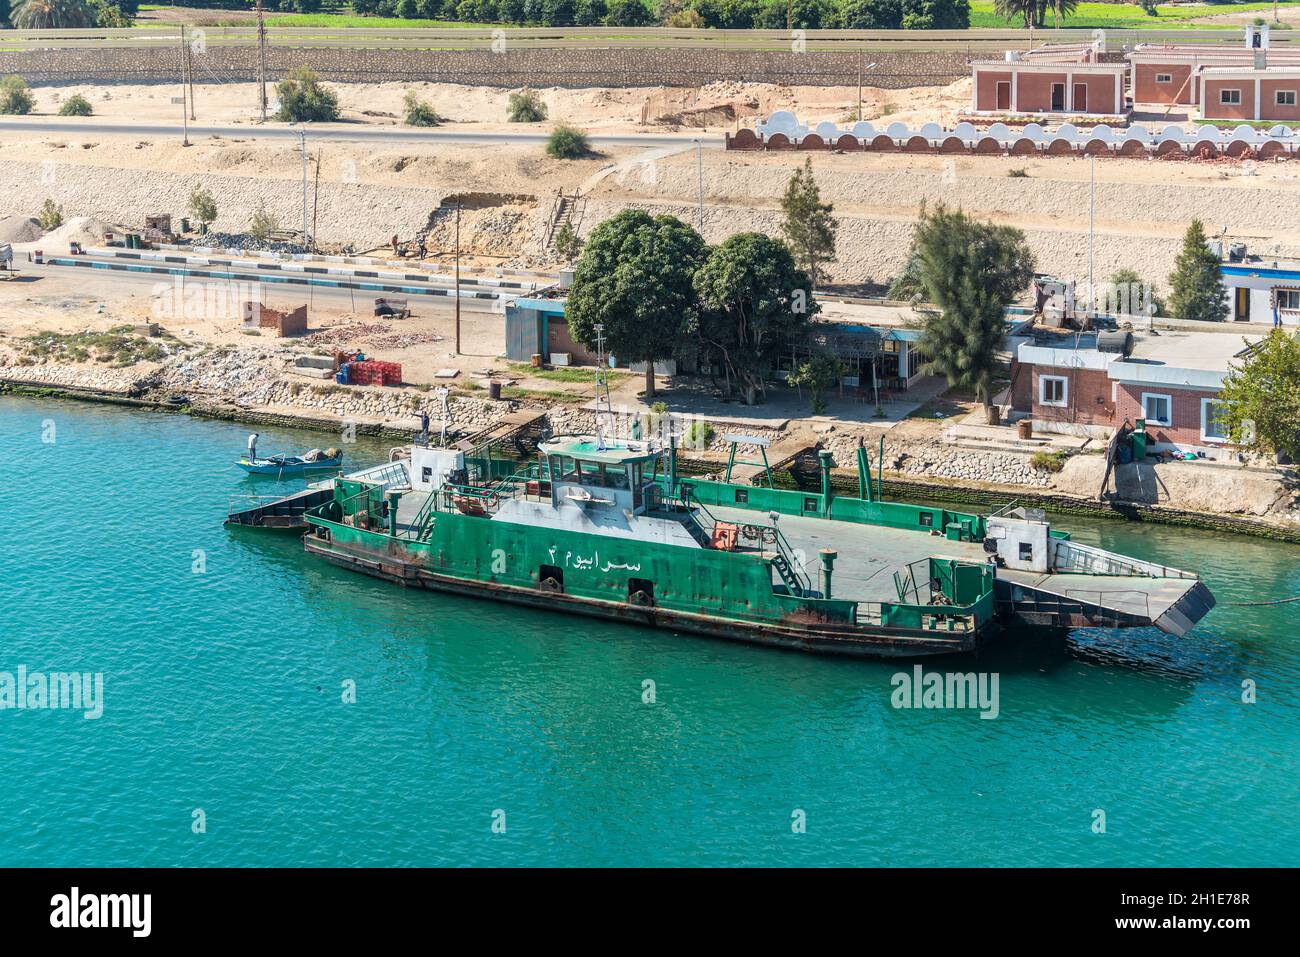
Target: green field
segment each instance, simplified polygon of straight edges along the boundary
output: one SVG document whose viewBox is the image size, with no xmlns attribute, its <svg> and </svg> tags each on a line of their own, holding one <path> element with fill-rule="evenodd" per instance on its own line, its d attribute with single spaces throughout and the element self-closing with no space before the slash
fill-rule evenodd
<svg viewBox="0 0 1300 957">
<path fill-rule="evenodd" d="M 1061 27 L 1076 29 L 1177 29 L 1184 28 L 1241 30 L 1240 23 L 1198 22 L 1207 17 L 1232 13 L 1257 12 L 1266 19 L 1271 18 L 1273 4 L 1266 2 L 1209 4 L 1163 5 L 1158 8 L 1159 17 L 1149 17 L 1135 4 L 1122 4 L 1095 2 L 1082 2 L 1074 15 L 1062 20 Z M 995 13 L 993 0 L 970 0 L 971 26 L 978 28 L 1005 29 L 1013 25 Z M 1036 36 L 1048 40 L 1054 23 L 1049 12 L 1047 19 L 1047 30 L 1036 30 Z M 1280 3 L 1279 8 L 1296 7 L 1297 3 Z"/>
<path fill-rule="evenodd" d="M 1254 12 L 1268 20 L 1274 5 L 1268 2 L 1163 5 L 1158 8 L 1159 16 L 1149 17 L 1136 4 L 1092 2 L 1082 2 L 1075 14 L 1061 21 L 1062 28 L 1131 30 L 1154 29 L 1212 29 L 1241 30 L 1240 23 L 1204 22 L 1204 18 L 1220 14 Z M 450 28 L 483 29 L 493 25 L 469 22 L 360 16 L 349 13 L 314 13 L 268 17 L 268 25 L 288 27 L 371 28 Z M 993 0 L 970 0 L 971 28 L 1008 29 L 1018 26 L 995 14 Z M 231 19 L 218 25 L 247 25 L 253 18 L 251 13 L 232 14 Z M 1048 42 L 1054 23 L 1049 13 L 1047 28 L 1036 31 L 1036 37 Z M 141 5 L 140 10 L 167 10 L 166 5 Z M 1279 3 L 1279 9 L 1300 6 L 1300 2 Z M 140 22 L 142 26 L 157 25 L 159 20 Z M 500 24 L 505 29 L 518 25 Z M 1280 28 L 1287 29 L 1290 25 L 1282 24 Z"/>
</svg>

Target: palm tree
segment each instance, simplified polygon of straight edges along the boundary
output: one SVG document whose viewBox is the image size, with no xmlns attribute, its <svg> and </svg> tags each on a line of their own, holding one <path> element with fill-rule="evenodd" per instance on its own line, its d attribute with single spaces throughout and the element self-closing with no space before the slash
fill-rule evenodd
<svg viewBox="0 0 1300 957">
<path fill-rule="evenodd" d="M 1040 0 L 994 0 L 994 10 L 997 15 L 1009 20 L 1022 19 L 1025 27 L 1031 27 L 1036 24 L 1038 17 Z"/>
<path fill-rule="evenodd" d="M 1078 4 L 1078 0 L 1045 0 L 1045 5 L 1052 9 L 1054 18 L 1054 26 L 1059 29 L 1061 20 L 1073 15 L 1077 10 Z"/>
<path fill-rule="evenodd" d="M 91 27 L 96 24 L 96 14 L 92 6 L 85 0 L 18 0 L 9 17 L 15 29 L 79 28 Z"/>
</svg>

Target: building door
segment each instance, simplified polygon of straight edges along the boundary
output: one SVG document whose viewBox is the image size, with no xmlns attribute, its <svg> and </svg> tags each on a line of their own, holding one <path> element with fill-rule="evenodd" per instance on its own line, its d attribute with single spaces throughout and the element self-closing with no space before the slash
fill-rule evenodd
<svg viewBox="0 0 1300 957">
<path fill-rule="evenodd" d="M 1087 112 L 1087 85 L 1084 83 L 1075 83 L 1073 86 L 1073 100 L 1072 107 L 1075 112 Z"/>
<path fill-rule="evenodd" d="M 996 109 L 1000 111 L 1009 111 L 1011 108 L 1011 83 L 1008 81 L 1000 81 L 996 83 L 996 90 L 995 99 Z"/>
<path fill-rule="evenodd" d="M 1234 321 L 1247 322 L 1250 320 L 1250 305 L 1249 296 L 1250 290 L 1246 287 L 1237 287 L 1235 290 L 1234 303 Z"/>
<path fill-rule="evenodd" d="M 1065 109 L 1065 83 L 1052 83 L 1051 89 L 1050 112 L 1063 112 Z"/>
</svg>

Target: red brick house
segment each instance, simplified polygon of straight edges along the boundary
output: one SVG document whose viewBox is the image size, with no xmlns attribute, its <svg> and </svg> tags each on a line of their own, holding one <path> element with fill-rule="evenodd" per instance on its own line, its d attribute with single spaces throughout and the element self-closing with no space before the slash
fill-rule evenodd
<svg viewBox="0 0 1300 957">
<path fill-rule="evenodd" d="M 1050 117 L 1077 115 L 1117 117 L 1127 114 L 1123 79 L 1129 68 L 1123 64 L 1098 62 L 1099 51 L 1095 44 L 1082 46 L 1048 46 L 1025 52 L 1009 51 L 1003 61 L 972 61 L 972 112 L 976 114 Z"/>
<path fill-rule="evenodd" d="M 1300 63 L 1293 67 L 1241 68 L 1201 68 L 1200 73 L 1202 92 L 1201 117 L 1212 120 L 1274 121 L 1289 123 L 1300 121 Z"/>
<path fill-rule="evenodd" d="M 1128 354 L 1098 350 L 1096 334 L 1047 334 L 1019 346 L 1012 362 L 1012 411 L 1032 418 L 1034 430 L 1105 438 L 1126 420 L 1145 419 L 1154 451 L 1173 450 L 1200 452 L 1213 459 L 1227 455 L 1226 439 L 1215 418 L 1215 404 L 1225 376 L 1247 347 L 1246 341 L 1260 339 L 1227 333 L 1169 331 L 1136 336 Z"/>
</svg>

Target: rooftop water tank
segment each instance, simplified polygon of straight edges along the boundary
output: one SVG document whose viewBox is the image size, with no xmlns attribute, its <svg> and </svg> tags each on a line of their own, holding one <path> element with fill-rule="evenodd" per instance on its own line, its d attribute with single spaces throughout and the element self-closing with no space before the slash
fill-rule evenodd
<svg viewBox="0 0 1300 957">
<path fill-rule="evenodd" d="M 1134 338 L 1132 332 L 1125 330 L 1098 332 L 1096 348 L 1099 352 L 1119 354 L 1126 358 L 1132 354 L 1134 343 Z"/>
</svg>

